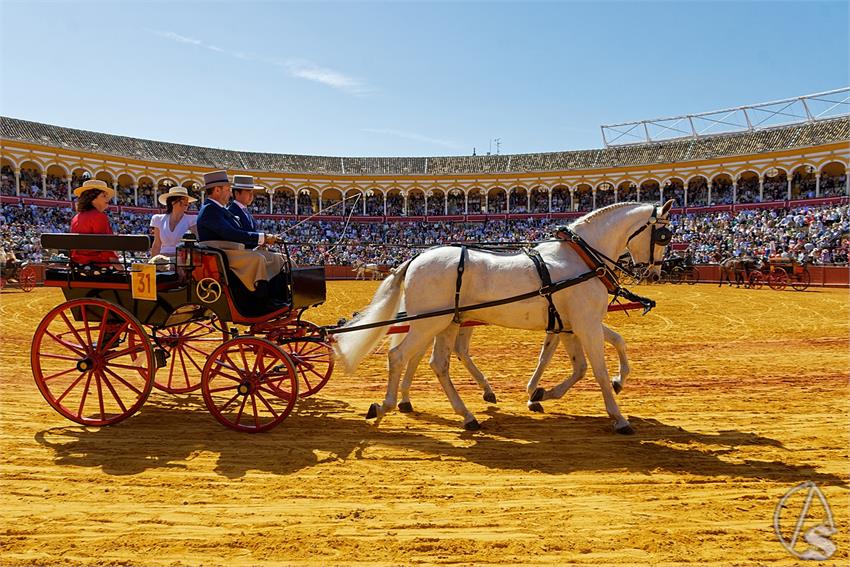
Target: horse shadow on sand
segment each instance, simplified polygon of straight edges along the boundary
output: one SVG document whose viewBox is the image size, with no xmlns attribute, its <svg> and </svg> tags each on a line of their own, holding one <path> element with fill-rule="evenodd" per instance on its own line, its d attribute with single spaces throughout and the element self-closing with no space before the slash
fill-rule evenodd
<svg viewBox="0 0 850 567">
<path fill-rule="evenodd" d="M 426 413 L 392 414 L 377 428 L 364 421 L 363 414 L 344 401 L 320 398 L 302 399 L 284 423 L 268 433 L 253 435 L 229 430 L 213 419 L 195 396 L 174 396 L 164 400 L 150 401 L 138 414 L 117 425 L 98 429 L 70 426 L 47 429 L 35 434 L 36 441 L 53 452 L 56 465 L 97 468 L 113 476 L 134 475 L 148 470 L 189 469 L 191 460 L 206 452 L 216 456 L 215 473 L 227 478 L 241 478 L 250 470 L 286 475 L 326 463 L 362 460 L 369 449 L 377 446 L 408 453 L 425 461 L 438 457 L 474 463 L 496 470 L 534 471 L 555 475 L 592 471 L 633 472 L 648 475 L 661 472 L 766 480 L 794 484 L 806 479 L 825 485 L 848 487 L 847 481 L 840 476 L 819 472 L 816 467 L 775 460 L 742 459 L 741 447 L 761 447 L 787 451 L 780 441 L 752 432 L 729 429 L 712 434 L 696 432 L 655 419 L 628 416 L 638 434 L 631 436 L 614 435 L 608 417 L 508 413 L 492 406 L 480 415 L 488 415 L 480 432 L 462 432 L 459 420 Z"/>
</svg>

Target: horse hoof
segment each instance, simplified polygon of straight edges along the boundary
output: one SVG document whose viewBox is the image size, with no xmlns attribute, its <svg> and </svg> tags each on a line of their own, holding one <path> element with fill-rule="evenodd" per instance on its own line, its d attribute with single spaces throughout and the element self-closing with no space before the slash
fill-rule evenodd
<svg viewBox="0 0 850 567">
<path fill-rule="evenodd" d="M 481 429 L 481 425 L 480 424 L 476 419 L 472 419 L 472 420 L 464 424 L 464 429 L 468 431 L 476 431 Z"/>
<path fill-rule="evenodd" d="M 615 429 L 615 432 L 619 434 L 626 435 L 632 435 L 636 432 L 635 431 L 631 426 L 632 425 L 628 425 L 618 428 Z"/>
<path fill-rule="evenodd" d="M 402 413 L 411 413 L 413 410 L 412 404 L 409 402 L 402 402 L 398 404 L 398 410 Z"/>
<path fill-rule="evenodd" d="M 613 380 L 612 385 L 613 389 L 615 393 L 615 394 L 619 394 L 622 390 L 622 388 L 623 388 L 621 383 Z"/>
<path fill-rule="evenodd" d="M 530 402 L 537 402 L 542 401 L 546 391 L 541 387 L 537 387 L 530 397 Z"/>
<path fill-rule="evenodd" d="M 538 402 L 533 402 L 528 404 L 528 409 L 533 412 L 542 413 L 544 412 L 543 405 Z"/>
<path fill-rule="evenodd" d="M 497 399 L 495 393 L 491 392 L 490 392 L 483 394 L 483 398 L 486 402 L 494 404 L 497 403 Z"/>
<path fill-rule="evenodd" d="M 366 420 L 377 418 L 379 413 L 380 405 L 376 403 L 370 404 L 370 406 L 368 411 L 366 415 Z"/>
</svg>

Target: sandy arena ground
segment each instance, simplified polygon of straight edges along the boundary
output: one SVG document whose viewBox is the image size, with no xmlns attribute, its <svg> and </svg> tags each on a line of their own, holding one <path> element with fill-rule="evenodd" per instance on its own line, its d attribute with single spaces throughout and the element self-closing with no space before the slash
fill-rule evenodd
<svg viewBox="0 0 850 567">
<path fill-rule="evenodd" d="M 282 425 L 268 434 L 246 435 L 223 428 L 206 412 L 200 395 L 169 396 L 155 390 L 139 414 L 111 428 L 84 428 L 67 421 L 43 402 L 30 374 L 29 351 L 33 331 L 48 309 L 62 300 L 58 290 L 4 291 L 0 299 L 2 394 L 0 398 L 0 562 L 4 565 L 342 565 L 456 564 L 731 565 L 795 564 L 773 533 L 774 508 L 785 492 L 806 479 L 819 484 L 835 516 L 837 550 L 827 565 L 850 563 L 850 522 L 848 516 L 848 290 L 760 291 L 664 285 L 636 289 L 658 301 L 658 308 L 645 317 L 610 314 L 607 321 L 628 340 L 633 373 L 618 401 L 638 432 L 630 438 L 613 434 L 595 381 L 589 375 L 561 400 L 546 402 L 544 415 L 526 410 L 524 385 L 535 364 L 542 334 L 479 327 L 471 351 L 499 395 L 499 405 L 487 405 L 458 363 L 452 364 L 455 383 L 484 428 L 478 433 L 465 432 L 424 362 L 413 389 L 414 414 L 391 413 L 376 430 L 362 419 L 370 403 L 384 398 L 385 356 L 374 354 L 353 378 L 338 372 L 323 391 L 302 403 Z M 332 282 L 327 303 L 309 318 L 325 325 L 367 303 L 377 284 L 370 282 Z M 549 387 L 569 374 L 560 352 L 541 383 Z M 783 530 L 790 532 L 802 507 L 801 493 L 782 515 Z M 815 501 L 803 531 L 824 514 Z"/>
</svg>

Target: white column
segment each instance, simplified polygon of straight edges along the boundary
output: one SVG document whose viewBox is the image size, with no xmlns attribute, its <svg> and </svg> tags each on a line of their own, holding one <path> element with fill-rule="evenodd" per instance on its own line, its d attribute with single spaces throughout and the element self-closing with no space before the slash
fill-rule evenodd
<svg viewBox="0 0 850 567">
<path fill-rule="evenodd" d="M 815 196 L 816 198 L 820 196 L 820 184 L 821 174 L 818 172 L 815 176 L 816 181 Z"/>
<path fill-rule="evenodd" d="M 119 190 L 117 181 L 113 181 L 113 189 L 114 191 L 113 202 L 117 204 L 119 202 L 118 197 L 119 196 L 118 192 Z"/>
<path fill-rule="evenodd" d="M 507 190 L 505 194 L 506 194 L 506 207 L 505 214 L 510 214 L 510 194 L 511 196 L 510 190 Z"/>
<path fill-rule="evenodd" d="M 570 197 L 570 212 L 574 212 L 575 210 L 575 188 L 571 188 L 569 189 Z"/>
<path fill-rule="evenodd" d="M 297 218 L 299 209 L 298 196 L 298 189 L 296 189 L 294 193 L 295 199 L 294 209 L 294 213 Z"/>
<path fill-rule="evenodd" d="M 323 205 L 321 194 L 322 193 L 320 193 L 317 200 L 318 210 L 318 211 L 322 211 Z"/>
<path fill-rule="evenodd" d="M 732 201 L 733 204 L 737 204 L 737 183 L 735 180 L 732 185 L 733 192 Z"/>
<path fill-rule="evenodd" d="M 688 184 L 685 184 L 683 188 L 684 190 L 684 207 L 687 208 L 689 203 L 688 202 Z"/>
<path fill-rule="evenodd" d="M 712 197 L 713 181 L 712 181 L 707 184 L 707 200 L 706 202 L 707 206 L 711 206 L 712 202 Z"/>
<path fill-rule="evenodd" d="M 367 200 L 368 198 L 365 193 L 361 193 L 362 199 L 362 207 L 363 215 L 366 216 L 367 214 Z"/>
<path fill-rule="evenodd" d="M 468 196 L 469 196 L 467 192 L 464 192 L 464 215 L 468 215 Z"/>
<path fill-rule="evenodd" d="M 406 193 L 402 195 L 403 197 L 403 209 L 402 213 L 404 217 L 408 215 L 408 198 Z"/>
<path fill-rule="evenodd" d="M 759 181 L 759 201 L 762 202 L 764 201 L 764 194 L 763 196 L 764 190 L 764 178 L 760 176 Z"/>
<path fill-rule="evenodd" d="M 619 188 L 617 187 L 615 187 L 611 190 L 613 191 L 614 199 L 614 203 L 618 203 L 619 201 Z"/>
<path fill-rule="evenodd" d="M 850 174 L 848 174 L 848 170 L 845 170 L 845 194 L 846 196 L 850 196 Z"/>
<path fill-rule="evenodd" d="M 14 172 L 15 180 L 15 192 L 16 196 L 20 197 L 20 169 L 16 168 Z"/>
<path fill-rule="evenodd" d="M 489 212 L 489 201 L 488 196 L 489 198 L 489 193 L 487 192 L 488 193 L 484 193 L 484 205 L 483 214 L 488 214 Z"/>
<path fill-rule="evenodd" d="M 447 191 L 444 195 L 444 215 L 448 216 L 448 194 Z"/>
<path fill-rule="evenodd" d="M 383 216 L 386 217 L 387 215 L 387 199 L 388 195 L 387 194 L 383 194 Z"/>
<path fill-rule="evenodd" d="M 552 196 L 554 189 L 550 188 L 548 192 L 548 213 L 551 214 L 552 212 Z"/>
<path fill-rule="evenodd" d="M 641 202 L 641 188 L 642 187 L 638 186 L 636 192 L 636 196 L 637 202 Z"/>
<path fill-rule="evenodd" d="M 663 186 L 659 186 L 659 198 L 661 203 L 663 203 L 665 202 L 664 197 L 664 188 Z"/>
<path fill-rule="evenodd" d="M 592 191 L 592 210 L 596 210 L 597 192 L 596 188 L 595 187 Z"/>
<path fill-rule="evenodd" d="M 787 184 L 786 199 L 790 201 L 791 199 L 792 179 L 792 175 L 787 173 L 786 173 Z"/>
<path fill-rule="evenodd" d="M 527 190 L 527 203 L 526 212 L 529 213 L 531 212 L 531 190 Z"/>
<path fill-rule="evenodd" d="M 67 200 L 70 201 L 72 200 L 71 178 L 70 177 L 66 179 L 63 179 L 63 181 L 66 185 Z"/>
</svg>

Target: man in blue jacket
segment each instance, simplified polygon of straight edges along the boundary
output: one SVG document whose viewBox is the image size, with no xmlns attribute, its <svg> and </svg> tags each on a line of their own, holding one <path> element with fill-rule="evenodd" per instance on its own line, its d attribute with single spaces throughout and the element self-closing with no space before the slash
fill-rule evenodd
<svg viewBox="0 0 850 567">
<path fill-rule="evenodd" d="M 197 219 L 198 241 L 206 245 L 221 249 L 227 256 L 230 268 L 239 278 L 249 291 L 257 291 L 260 297 L 267 296 L 279 298 L 286 293 L 280 276 L 286 266 L 285 258 L 281 255 L 255 248 L 264 245 L 273 245 L 279 241 L 279 236 L 257 231 L 253 218 L 248 214 L 245 221 L 227 208 L 232 194 L 231 183 L 226 171 L 215 171 L 204 175 L 204 189 L 206 197 Z"/>
<path fill-rule="evenodd" d="M 231 186 L 233 195 L 233 199 L 228 206 L 227 209 L 239 218 L 243 226 L 246 230 L 255 231 L 257 227 L 256 223 L 249 209 L 254 200 L 254 191 L 262 191 L 263 187 L 254 184 L 253 176 L 244 175 L 234 175 Z"/>
</svg>

